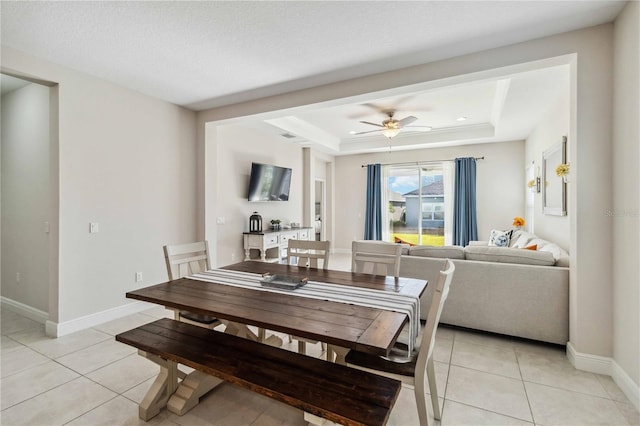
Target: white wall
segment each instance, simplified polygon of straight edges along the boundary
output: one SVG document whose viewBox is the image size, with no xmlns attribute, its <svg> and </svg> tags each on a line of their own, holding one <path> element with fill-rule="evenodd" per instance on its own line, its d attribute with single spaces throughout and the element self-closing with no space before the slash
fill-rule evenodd
<svg viewBox="0 0 640 426">
<path fill-rule="evenodd" d="M 45 312 L 49 311 L 49 261 L 48 235 L 45 231 L 45 224 L 49 219 L 49 88 L 41 85 L 33 83 L 2 96 L 2 279 L 2 296 L 11 300 Z M 20 282 L 17 282 L 16 273 L 20 273 Z"/>
<path fill-rule="evenodd" d="M 636 2 L 629 2 L 615 23 L 614 65 L 615 69 L 614 78 L 613 179 L 613 203 L 611 209 L 603 209 L 613 227 L 613 357 L 618 366 L 627 373 L 633 383 L 626 383 L 622 380 L 616 380 L 624 390 L 635 387 L 635 396 L 632 400 L 640 410 L 640 361 L 640 269 L 638 243 L 640 239 L 640 127 L 638 117 L 640 109 L 640 32 L 638 23 L 640 22 L 640 4 Z"/>
<path fill-rule="evenodd" d="M 511 229 L 514 216 L 524 216 L 523 210 L 526 184 L 522 166 L 524 155 L 524 141 L 503 143 L 481 144 L 442 148 L 344 156 L 336 157 L 336 200 L 336 239 L 335 248 L 340 249 L 350 249 L 352 239 L 363 239 L 366 195 L 366 169 L 360 166 L 373 163 L 386 163 L 409 162 L 451 159 L 458 157 L 486 157 L 477 161 L 477 188 L 478 236 L 479 240 L 488 240 L 491 229 Z"/>
<path fill-rule="evenodd" d="M 288 142 L 282 138 L 239 125 L 217 126 L 215 153 L 215 171 L 216 189 L 215 210 L 206 218 L 216 224 L 218 218 L 224 218 L 224 225 L 216 225 L 216 265 L 222 266 L 241 261 L 244 257 L 242 233 L 249 230 L 249 217 L 255 210 L 262 216 L 264 229 L 268 229 L 271 219 L 280 219 L 284 225 L 293 222 L 302 223 L 303 189 L 302 148 Z M 248 202 L 248 187 L 252 162 L 276 165 L 293 169 L 289 202 Z"/>
<path fill-rule="evenodd" d="M 103 80 L 3 47 L 2 52 L 2 68 L 15 74 L 31 76 L 57 84 L 58 146 L 51 156 L 59 159 L 59 193 L 52 204 L 59 202 L 59 223 L 51 224 L 59 233 L 59 267 L 59 274 L 51 280 L 57 286 L 58 300 L 52 300 L 60 312 L 50 313 L 50 322 L 82 328 L 88 322 L 82 318 L 125 306 L 132 302 L 124 297 L 126 291 L 164 281 L 167 277 L 162 251 L 163 244 L 192 241 L 196 238 L 196 125 L 194 112 L 120 87 Z M 89 234 L 89 222 L 98 222 L 100 231 L 96 234 Z M 144 282 L 133 282 L 136 271 L 143 272 Z"/>
<path fill-rule="evenodd" d="M 542 158 L 543 152 L 555 144 L 561 142 L 563 136 L 567 136 L 568 140 L 566 146 L 568 159 L 570 156 L 571 146 L 578 142 L 569 134 L 570 128 L 570 120 L 569 71 L 567 66 L 566 80 L 562 84 L 558 94 L 558 98 L 550 108 L 525 142 L 525 167 L 534 161 L 536 169 L 542 166 Z M 534 194 L 534 233 L 541 238 L 554 242 L 566 250 L 570 250 L 570 216 L 577 214 L 569 203 L 571 199 L 568 195 L 572 188 L 570 182 L 566 185 L 567 195 L 567 216 L 543 215 L 542 192 Z"/>
</svg>

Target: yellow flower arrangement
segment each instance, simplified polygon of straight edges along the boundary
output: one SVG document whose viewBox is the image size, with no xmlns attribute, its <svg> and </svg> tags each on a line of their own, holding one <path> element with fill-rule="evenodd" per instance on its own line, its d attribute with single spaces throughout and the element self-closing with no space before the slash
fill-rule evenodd
<svg viewBox="0 0 640 426">
<path fill-rule="evenodd" d="M 512 225 L 516 227 L 521 227 L 525 225 L 526 223 L 524 218 L 520 217 L 514 217 Z"/>
<path fill-rule="evenodd" d="M 570 173 L 570 165 L 568 164 L 563 164 L 565 163 L 558 165 L 556 168 L 556 175 L 560 177 L 562 177 Z"/>
</svg>

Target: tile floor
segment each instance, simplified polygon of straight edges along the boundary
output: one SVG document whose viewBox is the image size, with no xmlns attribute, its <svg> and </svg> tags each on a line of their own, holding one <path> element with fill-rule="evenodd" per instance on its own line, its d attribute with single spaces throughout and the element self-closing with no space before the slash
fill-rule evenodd
<svg viewBox="0 0 640 426">
<path fill-rule="evenodd" d="M 117 333 L 171 314 L 161 306 L 57 339 L 46 338 L 43 325 L 5 309 L 1 313 L 0 425 L 133 425 L 144 424 L 169 426 L 184 425 L 304 425 L 302 411 L 225 383 L 203 397 L 199 405 L 180 418 L 164 410 L 147 424 L 137 418 L 137 407 L 158 371 L 157 366 L 137 355 L 136 350 L 113 340 Z M 437 333 L 435 355 L 437 380 L 443 413 L 441 425 L 640 425 L 640 414 L 628 400 L 611 378 L 574 369 L 566 358 L 564 349 L 496 336 L 443 327 Z M 418 424 L 412 387 L 403 387 L 388 424 L 405 426 Z M 311 356 L 322 356 L 320 345 L 307 345 Z M 297 343 L 288 344 L 284 335 L 285 347 L 295 350 Z M 344 266 L 337 262 L 332 267 Z"/>
</svg>

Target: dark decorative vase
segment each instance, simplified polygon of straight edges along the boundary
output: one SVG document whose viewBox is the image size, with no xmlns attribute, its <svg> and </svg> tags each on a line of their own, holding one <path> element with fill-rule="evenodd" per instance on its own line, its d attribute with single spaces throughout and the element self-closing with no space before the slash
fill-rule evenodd
<svg viewBox="0 0 640 426">
<path fill-rule="evenodd" d="M 249 231 L 252 232 L 258 233 L 262 232 L 262 217 L 257 213 L 259 212 L 254 212 L 250 217 L 250 222 Z"/>
</svg>

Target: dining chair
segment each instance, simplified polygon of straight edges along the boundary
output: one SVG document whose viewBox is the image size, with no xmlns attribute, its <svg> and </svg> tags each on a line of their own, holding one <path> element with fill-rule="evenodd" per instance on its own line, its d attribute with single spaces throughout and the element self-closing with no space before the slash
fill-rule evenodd
<svg viewBox="0 0 640 426">
<path fill-rule="evenodd" d="M 297 267 L 318 268 L 319 261 L 322 261 L 322 269 L 327 270 L 329 265 L 330 245 L 330 241 L 318 241 L 296 240 L 291 239 L 288 241 L 287 264 L 292 265 L 295 258 Z M 298 340 L 298 353 L 306 354 L 306 343 L 310 343 L 315 344 L 317 341 L 305 338 L 289 335 L 289 343 L 292 338 Z M 323 350 L 326 350 L 326 343 L 321 343 Z"/>
<path fill-rule="evenodd" d="M 366 273 L 399 277 L 400 263 L 402 247 L 400 244 L 378 241 L 361 240 L 352 242 L 352 272 Z"/>
<path fill-rule="evenodd" d="M 163 247 L 169 280 L 171 281 L 211 269 L 210 254 L 207 240 L 198 242 L 173 245 L 166 245 Z M 214 317 L 183 310 L 174 309 L 175 320 L 189 323 L 211 329 L 221 324 L 220 320 Z"/>
<path fill-rule="evenodd" d="M 383 357 L 351 350 L 346 357 L 346 365 L 397 379 L 414 387 L 420 425 L 428 425 L 425 390 L 425 372 L 427 376 L 435 420 L 440 420 L 441 414 L 439 405 L 433 356 L 436 332 L 444 304 L 449 292 L 449 289 L 455 269 L 453 262 L 447 259 L 445 263 L 444 270 L 440 271 L 439 278 L 435 288 L 426 324 L 422 336 L 422 340 L 416 354 L 415 350 L 407 360 L 407 351 L 405 345 L 398 344 L 393 347 L 390 356 Z"/>
<path fill-rule="evenodd" d="M 287 262 L 290 266 L 293 264 L 292 260 L 296 258 L 297 266 L 304 266 L 318 269 L 319 261 L 322 261 L 322 269 L 328 269 L 330 249 L 330 241 L 316 241 L 298 240 L 288 239 Z"/>
</svg>

